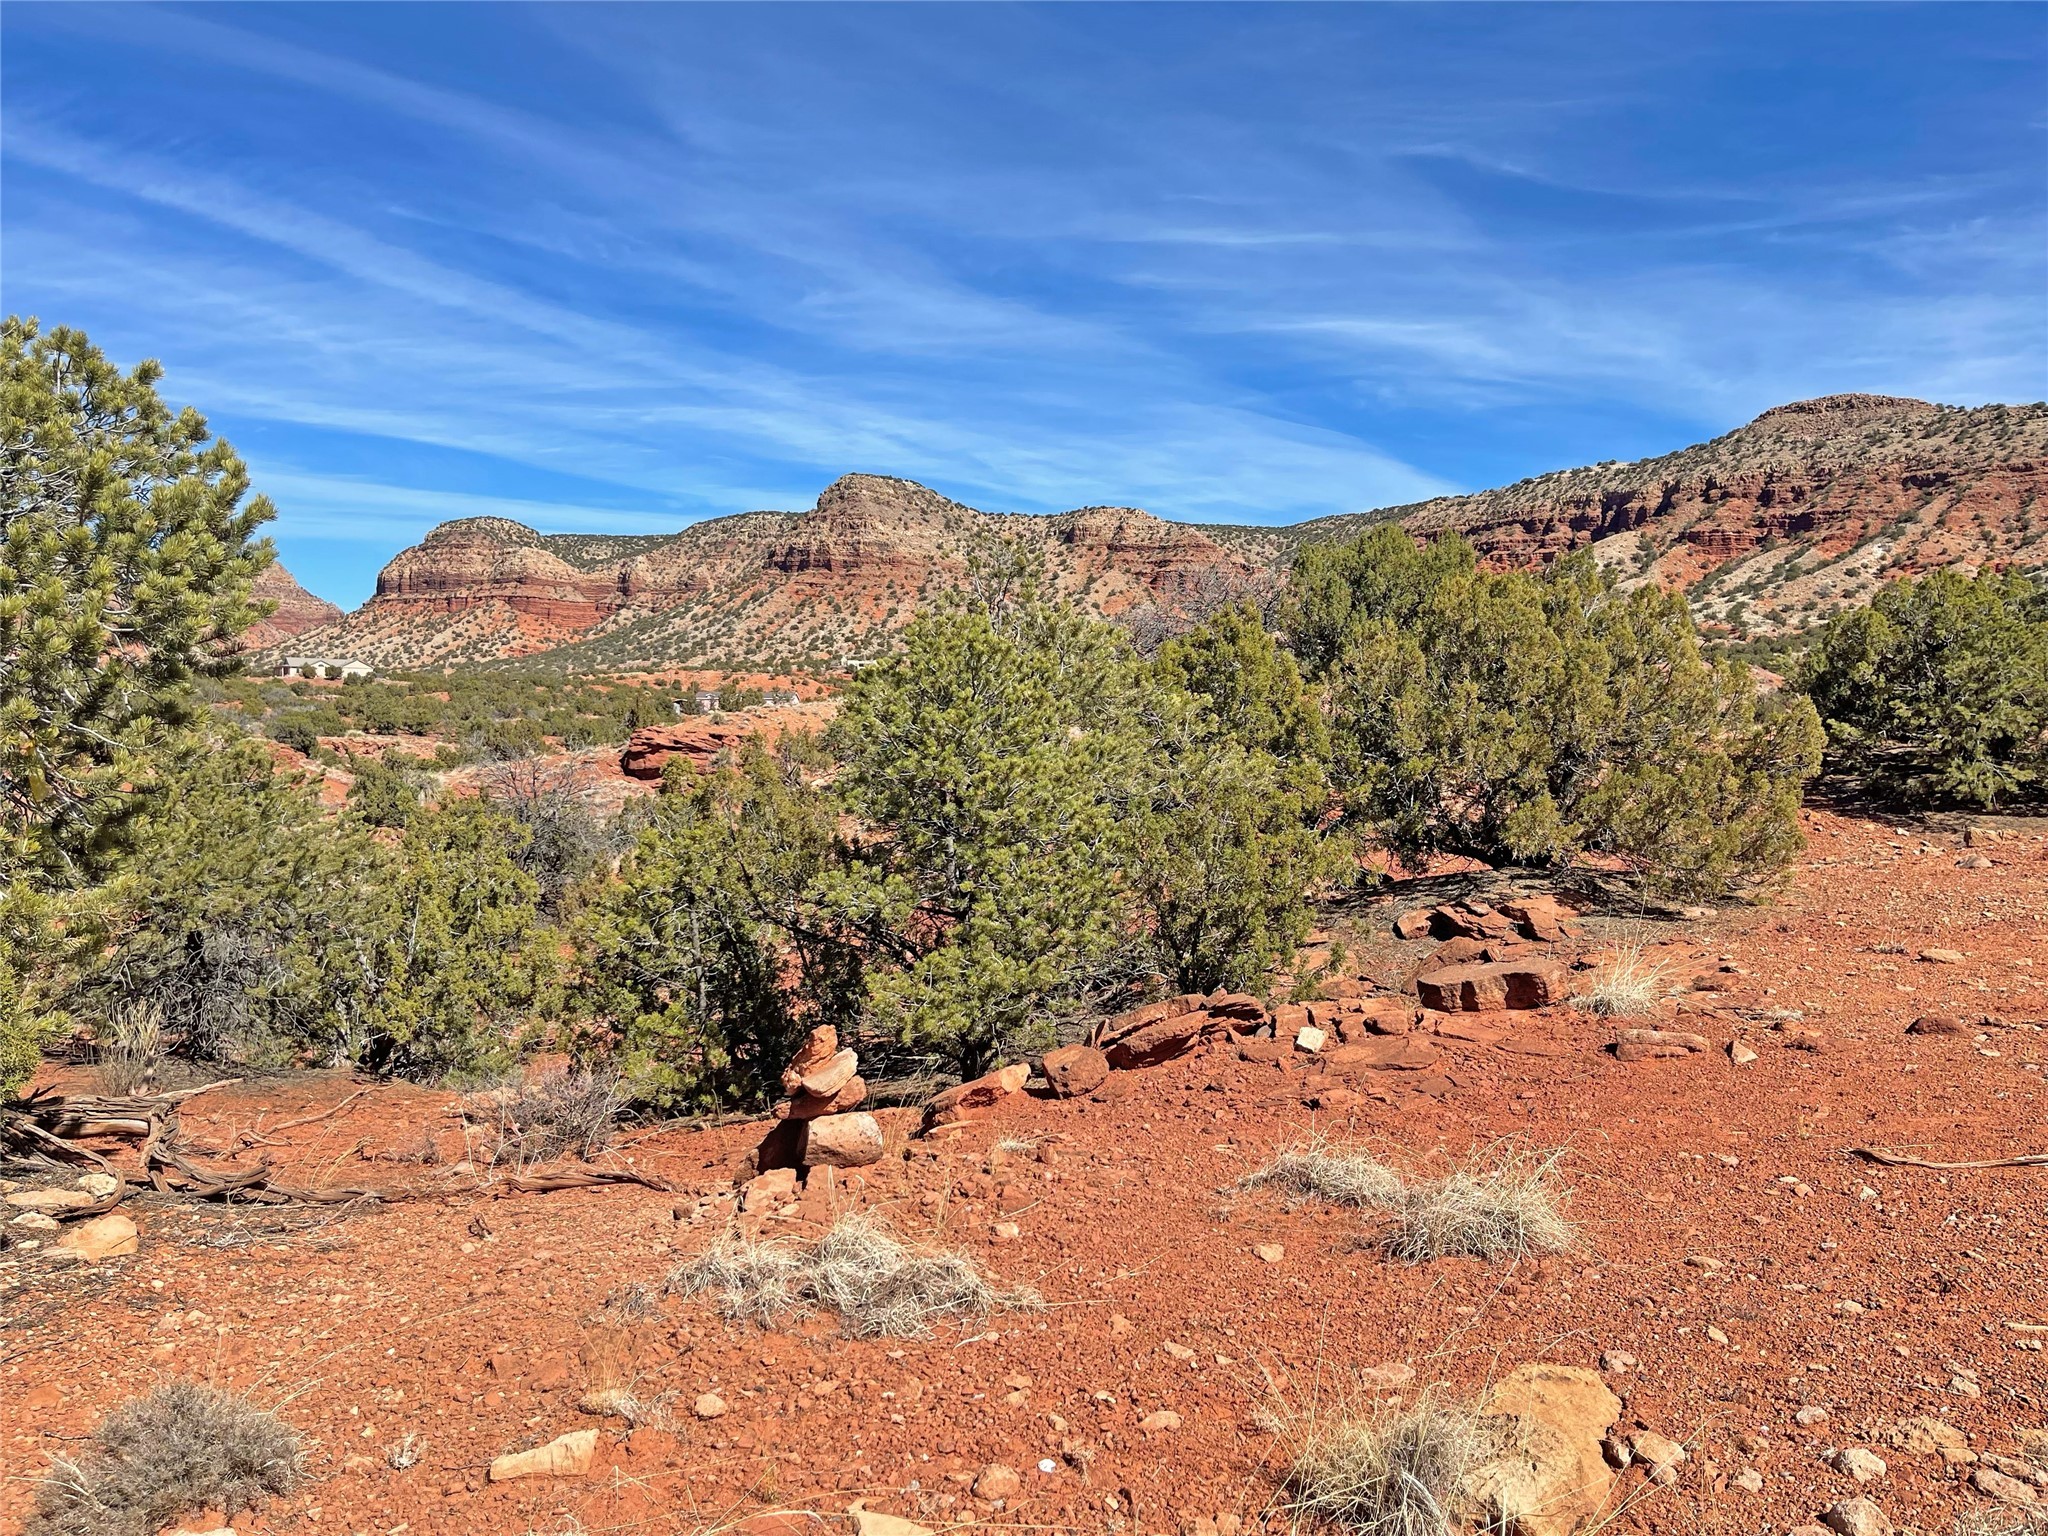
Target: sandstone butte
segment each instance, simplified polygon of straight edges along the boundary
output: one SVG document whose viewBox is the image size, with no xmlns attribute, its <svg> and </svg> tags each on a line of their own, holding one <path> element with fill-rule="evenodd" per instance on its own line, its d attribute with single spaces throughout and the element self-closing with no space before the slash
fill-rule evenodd
<svg viewBox="0 0 2048 1536">
<path fill-rule="evenodd" d="M 345 616 L 341 608 L 307 591 L 281 563 L 273 563 L 258 574 L 252 585 L 252 598 L 275 605 L 272 612 L 236 638 L 236 650 L 255 651 L 283 647 L 296 636 L 340 622 Z"/>
<path fill-rule="evenodd" d="M 1953 563 L 1979 564 L 2017 558 L 2048 526 L 2048 405 L 1965 408 L 1873 395 L 1838 395 L 1778 407 L 1716 439 L 1654 458 L 1561 470 L 1498 489 L 1276 528 L 1182 524 L 1129 507 L 1090 507 L 1049 517 L 982 513 L 907 480 L 853 473 L 832 483 L 808 512 L 756 511 L 704 521 L 670 536 L 544 535 L 508 519 L 474 518 L 443 524 L 385 566 L 369 604 L 294 643 L 389 668 L 534 655 L 586 672 L 708 664 L 722 658 L 835 662 L 872 655 L 932 596 L 965 582 L 973 556 L 1009 539 L 1043 561 L 1051 587 L 1110 617 L 1191 611 L 1277 582 L 1303 543 L 1349 536 L 1373 521 L 1396 520 L 1419 536 L 1459 531 L 1497 565 L 1539 565 L 1588 544 L 1625 581 L 1652 581 L 1689 593 L 1702 623 L 1767 636 L 1865 599 L 1883 580 Z"/>
</svg>

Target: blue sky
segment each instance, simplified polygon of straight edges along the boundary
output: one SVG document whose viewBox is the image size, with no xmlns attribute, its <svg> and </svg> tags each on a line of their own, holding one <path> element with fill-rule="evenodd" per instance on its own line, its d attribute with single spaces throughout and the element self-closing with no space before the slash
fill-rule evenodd
<svg viewBox="0 0 2048 1536">
<path fill-rule="evenodd" d="M 1712 435 L 1789 398 L 1865 389 L 1971 403 L 2048 395 L 2048 6 L 1132 6 L 115 6 L 14 3 L 1 12 L 0 280 L 6 309 L 82 326 L 119 361 L 161 357 L 170 395 L 204 409 L 282 509 L 272 535 L 309 587 L 353 605 L 387 556 L 443 518 L 494 512 L 550 530 L 659 531 L 753 507 L 802 507 L 845 470 L 908 475 L 991 511 L 1129 502 L 1178 519 L 1280 522 L 1492 485 L 1565 464 L 1647 455 Z"/>
</svg>

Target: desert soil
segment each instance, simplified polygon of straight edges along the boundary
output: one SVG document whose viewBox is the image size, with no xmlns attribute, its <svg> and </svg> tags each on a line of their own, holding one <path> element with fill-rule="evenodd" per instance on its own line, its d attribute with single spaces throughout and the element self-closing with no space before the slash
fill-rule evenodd
<svg viewBox="0 0 2048 1536">
<path fill-rule="evenodd" d="M 63 1267 L 20 1244 L 0 1255 L 0 1528 L 25 1519 L 37 1479 L 115 1404 L 175 1375 L 237 1388 L 278 1409 L 309 1445 L 305 1485 L 236 1525 L 242 1532 L 703 1532 L 765 1509 L 819 1510 L 836 1523 L 856 1501 L 933 1524 L 1169 1534 L 1236 1515 L 1248 1529 L 1286 1529 L 1270 1415 L 1329 1400 L 1364 1370 L 1392 1397 L 1436 1381 L 1470 1391 L 1522 1361 L 1638 1363 L 1607 1375 L 1624 1415 L 1691 1448 L 1670 1488 L 1625 1473 L 1615 1532 L 1782 1534 L 1862 1491 L 1903 1531 L 1945 1536 L 1994 1506 L 1937 1456 L 1891 1445 L 1892 1426 L 1921 1415 L 1949 1422 L 1980 1452 L 2019 1456 L 2024 1432 L 2048 1426 L 2048 1166 L 1949 1172 L 1872 1166 L 1846 1150 L 1867 1143 L 1950 1162 L 2048 1151 L 2048 844 L 2038 824 L 2009 823 L 1979 869 L 1951 833 L 1814 811 L 1808 851 L 1781 900 L 1686 922 L 1597 917 L 1570 950 L 1642 939 L 1672 989 L 1662 1019 L 1713 1041 L 1707 1053 L 1625 1065 L 1607 1050 L 1626 1023 L 1561 1008 L 1488 1017 L 1498 1043 L 1435 1039 L 1435 1068 L 1358 1074 L 1359 1103 L 1332 1114 L 1308 1106 L 1328 1081 L 1310 1060 L 1245 1062 L 1228 1043 L 1113 1080 L 1123 1091 L 1101 1102 L 1016 1095 L 987 1119 L 918 1141 L 914 1109 L 882 1110 L 891 1155 L 841 1183 L 835 1202 L 879 1208 L 902 1232 L 962 1249 L 1046 1304 L 912 1340 L 848 1341 L 827 1316 L 776 1331 L 723 1320 L 708 1299 L 658 1298 L 635 1364 L 642 1427 L 580 1413 L 587 1323 L 605 1299 L 662 1281 L 730 1222 L 731 1167 L 761 1135 L 760 1123 L 638 1134 L 608 1157 L 674 1184 L 327 1207 L 195 1206 L 147 1193 L 127 1205 L 142 1231 L 137 1255 Z M 1446 1166 L 1507 1138 L 1562 1149 L 1580 1250 L 1521 1266 L 1457 1258 L 1411 1268 L 1375 1251 L 1376 1219 L 1233 1188 L 1276 1151 L 1317 1135 L 1357 1141 L 1417 1167 Z M 432 1184 L 466 1156 L 453 1093 L 310 1074 L 247 1082 L 197 1098 L 183 1117 L 189 1138 L 208 1146 L 361 1096 L 263 1151 L 303 1182 Z M 588 1427 L 603 1431 L 589 1476 L 488 1483 L 491 1458 Z M 1430 948 L 1383 937 L 1399 895 L 1332 919 L 1358 969 L 1396 976 Z M 766 1233 L 813 1234 L 832 1206 L 815 1198 L 737 1219 Z M 1821 1460 L 1844 1445 L 1876 1449 L 1889 1471 L 1862 1488 Z M 991 1463 L 1015 1470 L 1022 1486 L 998 1503 L 973 1491 Z M 1961 1034 L 1907 1034 L 1923 1014 L 1972 1020 Z M 90 1074 L 70 1068 L 48 1081 L 90 1092 Z M 1758 1058 L 1736 1066 L 1725 1047 L 1739 1036 Z"/>
</svg>

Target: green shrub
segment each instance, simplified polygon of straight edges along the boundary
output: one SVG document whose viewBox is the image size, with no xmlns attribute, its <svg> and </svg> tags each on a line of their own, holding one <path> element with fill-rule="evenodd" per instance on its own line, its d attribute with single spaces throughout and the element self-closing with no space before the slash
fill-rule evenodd
<svg viewBox="0 0 2048 1536">
<path fill-rule="evenodd" d="M 2020 575 L 1940 570 L 1918 580 L 1899 580 L 1880 591 L 1868 605 L 1836 616 L 1817 636 L 1797 675 L 1827 728 L 1829 764 L 1890 794 L 1984 805 L 2040 794 L 2048 758 L 2048 592 Z"/>
<path fill-rule="evenodd" d="M 640 1099 L 673 1108 L 766 1102 L 780 1092 L 779 1074 L 802 1030 L 815 1023 L 851 1023 L 858 1005 L 858 967 L 817 900 L 818 883 L 840 855 L 833 802 L 807 784 L 794 751 L 775 758 L 755 746 L 734 763 L 698 780 L 686 766 L 666 784 L 649 821 L 613 879 L 595 892 L 577 924 L 582 977 L 578 1003 L 593 1025 L 608 1029 L 630 1090 Z"/>
<path fill-rule="evenodd" d="M 1453 536 L 1421 550 L 1398 527 L 1381 527 L 1347 544 L 1304 550 L 1287 619 L 1305 636 L 1329 686 L 1337 779 L 1350 817 L 1411 862 L 1442 852 L 1496 862 L 1561 863 L 1582 852 L 1620 855 L 1656 890 L 1703 894 L 1769 878 L 1782 870 L 1801 844 L 1796 818 L 1802 785 L 1818 768 L 1821 732 L 1805 698 L 1760 695 L 1743 667 L 1704 658 L 1683 598 L 1645 586 L 1623 594 L 1583 555 L 1563 560 L 1542 575 L 1481 570 L 1469 546 Z"/>
</svg>

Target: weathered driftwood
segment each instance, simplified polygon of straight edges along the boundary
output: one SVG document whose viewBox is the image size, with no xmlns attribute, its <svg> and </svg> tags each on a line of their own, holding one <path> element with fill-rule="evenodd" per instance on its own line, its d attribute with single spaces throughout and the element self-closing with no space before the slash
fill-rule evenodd
<svg viewBox="0 0 2048 1536">
<path fill-rule="evenodd" d="M 1953 1162 L 1932 1161 L 1871 1146 L 1858 1146 L 1847 1149 L 1849 1154 L 1887 1166 L 1924 1168 L 1938 1170 L 1976 1170 L 2009 1167 L 2048 1167 L 2048 1152 L 2025 1154 L 1989 1160 Z"/>
<path fill-rule="evenodd" d="M 113 1210 L 142 1180 L 159 1192 L 200 1199 L 278 1204 L 296 1201 L 329 1204 L 366 1200 L 401 1202 L 501 1192 L 535 1193 L 633 1183 L 664 1193 L 674 1192 L 667 1182 L 632 1169 L 559 1168 L 412 1186 L 300 1185 L 278 1182 L 267 1159 L 250 1166 L 209 1166 L 196 1158 L 233 1154 L 198 1147 L 182 1138 L 178 1110 L 188 1099 L 239 1080 L 224 1081 L 154 1097 L 31 1099 L 7 1110 L 0 1128 L 10 1137 L 31 1141 L 73 1162 L 91 1163 L 116 1179 L 114 1193 L 89 1207 L 55 1213 L 60 1220 L 81 1220 Z M 70 1138 L 87 1135 L 141 1136 L 139 1170 L 132 1175 Z M 324 1120 L 344 1109 L 368 1090 L 360 1090 L 329 1109 L 268 1128 L 272 1134 Z M 240 1146 L 277 1144 L 269 1133 L 244 1131 L 236 1138 Z"/>
</svg>

